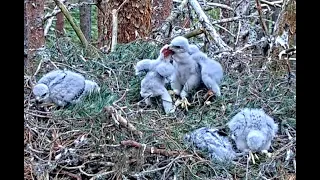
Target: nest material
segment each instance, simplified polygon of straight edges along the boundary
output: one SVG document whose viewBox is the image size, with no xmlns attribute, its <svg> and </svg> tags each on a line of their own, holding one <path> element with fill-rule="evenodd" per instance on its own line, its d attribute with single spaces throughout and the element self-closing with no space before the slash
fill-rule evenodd
<svg viewBox="0 0 320 180">
<path fill-rule="evenodd" d="M 38 177 L 77 178 L 77 179 L 102 178 L 108 179 L 143 177 L 150 179 L 170 179 L 174 177 L 181 179 L 193 179 L 197 177 L 230 179 L 234 177 L 243 178 L 247 175 L 249 179 L 258 177 L 271 178 L 277 177 L 282 178 L 290 176 L 295 173 L 295 99 L 295 83 L 288 85 L 286 75 L 286 67 L 275 59 L 269 63 L 260 57 L 253 57 L 242 54 L 241 58 L 223 58 L 219 61 L 227 72 L 221 85 L 222 97 L 218 99 L 211 99 L 212 103 L 208 105 L 202 97 L 206 92 L 204 88 L 198 90 L 191 98 L 192 106 L 187 113 L 179 110 L 173 116 L 166 116 L 161 108 L 161 102 L 156 98 L 153 106 L 141 108 L 138 104 L 141 78 L 134 76 L 134 65 L 140 58 L 157 58 L 160 47 L 152 42 L 136 42 L 118 46 L 115 52 L 106 56 L 88 57 L 73 43 L 65 39 L 59 39 L 59 47 L 54 46 L 49 48 L 51 57 L 50 61 L 42 63 L 40 70 L 34 79 L 39 79 L 41 75 L 57 67 L 76 71 L 95 80 L 101 85 L 101 94 L 94 94 L 85 98 L 82 103 L 63 109 L 58 109 L 53 106 L 34 104 L 30 86 L 26 86 L 29 82 L 25 82 L 25 178 L 30 179 Z M 183 135 L 193 129 L 205 126 L 225 127 L 226 122 L 242 107 L 263 108 L 268 114 L 272 114 L 276 121 L 280 126 L 280 131 L 273 145 L 274 156 L 268 160 L 261 156 L 258 165 L 247 167 L 247 162 L 245 157 L 239 159 L 237 167 L 222 167 L 213 165 L 198 152 L 189 152 L 192 156 L 182 157 L 178 156 L 168 157 L 157 154 L 149 154 L 142 148 L 133 148 L 122 146 L 120 142 L 126 140 L 134 140 L 147 146 L 170 151 L 186 151 L 187 147 L 183 143 Z M 141 138 L 113 121 L 102 111 L 104 106 L 112 105 L 122 116 L 144 134 Z M 289 149 L 293 153 L 286 159 Z M 25 77 L 32 77 L 32 74 L 26 74 Z M 38 67 L 40 61 L 33 66 Z M 272 68 L 277 64 L 277 69 Z M 236 67 L 231 66 L 238 63 Z M 234 70 L 241 67 L 241 70 Z"/>
</svg>

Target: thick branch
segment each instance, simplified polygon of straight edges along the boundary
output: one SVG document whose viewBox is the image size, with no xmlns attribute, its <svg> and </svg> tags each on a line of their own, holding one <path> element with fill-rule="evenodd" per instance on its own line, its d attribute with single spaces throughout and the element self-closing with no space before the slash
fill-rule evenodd
<svg viewBox="0 0 320 180">
<path fill-rule="evenodd" d="M 200 28 L 201 29 L 197 29 L 185 34 L 186 35 L 182 35 L 186 38 L 190 38 L 201 34 L 204 33 L 204 29 Z"/>
<path fill-rule="evenodd" d="M 63 3 L 62 4 L 60 0 L 54 0 L 54 1 L 56 4 L 60 9 L 71 25 L 72 27 L 75 31 L 81 42 L 84 46 L 86 49 L 88 45 L 88 42 L 85 37 L 81 30 L 75 23 L 69 12 Z"/>
<path fill-rule="evenodd" d="M 231 50 L 231 48 L 222 40 L 220 36 L 214 28 L 209 19 L 201 8 L 197 0 L 189 0 L 189 2 L 198 15 L 200 20 L 202 20 L 204 23 L 205 28 L 213 39 L 219 48 L 223 50 Z"/>
</svg>

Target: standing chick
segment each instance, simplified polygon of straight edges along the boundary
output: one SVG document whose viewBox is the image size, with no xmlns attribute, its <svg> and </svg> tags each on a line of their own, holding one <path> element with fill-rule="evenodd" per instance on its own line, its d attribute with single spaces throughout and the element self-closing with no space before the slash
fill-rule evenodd
<svg viewBox="0 0 320 180">
<path fill-rule="evenodd" d="M 95 91 L 99 91 L 99 86 L 95 82 L 87 80 L 81 75 L 70 71 L 56 70 L 50 72 L 42 77 L 38 82 L 38 84 L 33 87 L 33 93 L 37 101 L 42 102 L 53 102 L 59 106 L 65 106 L 69 104 L 73 104 L 79 102 L 81 97 L 91 92 Z"/>
<path fill-rule="evenodd" d="M 233 151 L 232 145 L 229 141 L 228 138 L 220 135 L 218 129 L 214 129 L 205 127 L 202 127 L 184 136 L 184 140 L 189 144 L 203 151 L 204 151 L 208 152 L 211 159 L 214 160 L 221 162 L 228 162 L 233 160 L 237 155 L 234 150 Z"/>
<path fill-rule="evenodd" d="M 242 151 L 251 153 L 251 151 L 256 152 L 261 151 L 259 152 L 270 154 L 267 153 L 271 145 L 271 142 L 275 136 L 278 130 L 278 126 L 271 117 L 266 114 L 262 109 L 253 109 L 245 108 L 238 113 L 227 123 L 233 137 L 236 143 L 238 149 Z"/>
<path fill-rule="evenodd" d="M 147 61 L 141 60 L 144 62 L 139 64 L 139 66 L 137 64 L 136 69 L 136 73 L 137 71 L 137 67 L 141 67 L 142 67 L 142 63 L 144 68 L 148 70 L 147 74 L 141 82 L 141 89 L 140 93 L 141 97 L 145 98 L 145 101 L 147 105 L 151 105 L 150 97 L 154 97 L 161 96 L 162 102 L 163 107 L 166 114 L 173 112 L 174 112 L 174 108 L 172 104 L 172 99 L 170 95 L 165 87 L 165 83 L 166 79 L 170 77 L 174 72 L 174 68 L 172 64 L 170 62 L 170 57 L 167 57 L 167 49 L 166 51 L 167 46 L 165 46 L 160 50 L 160 54 L 159 57 L 155 60 Z M 152 61 L 156 61 L 158 63 L 152 62 Z M 143 68 L 139 68 L 140 71 Z M 151 64 L 146 63 L 151 62 Z"/>
<path fill-rule="evenodd" d="M 212 59 L 208 58 L 206 54 L 200 51 L 198 47 L 195 45 L 190 45 L 189 48 L 189 54 L 190 52 L 192 58 L 200 65 L 201 71 L 201 78 L 203 82 L 209 90 L 208 93 L 209 95 L 213 95 L 214 92 L 217 96 L 221 95 L 219 84 L 220 84 L 223 77 L 223 69 L 220 63 Z"/>
<path fill-rule="evenodd" d="M 182 98 L 181 105 L 187 109 L 187 106 L 190 105 L 187 99 L 186 98 L 191 90 L 195 89 L 200 85 L 201 77 L 200 72 L 200 68 L 196 61 L 192 59 L 191 55 L 189 53 L 189 44 L 187 39 L 181 36 L 178 36 L 172 40 L 168 48 L 174 52 L 172 56 L 174 67 L 175 65 L 175 72 L 173 76 L 171 86 L 174 92 Z M 181 103 L 179 102 L 179 100 L 177 104 Z"/>
</svg>

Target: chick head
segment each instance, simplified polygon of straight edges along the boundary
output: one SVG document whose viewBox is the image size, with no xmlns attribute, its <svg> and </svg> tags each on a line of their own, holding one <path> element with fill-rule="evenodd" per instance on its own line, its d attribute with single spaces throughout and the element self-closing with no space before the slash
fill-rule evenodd
<svg viewBox="0 0 320 180">
<path fill-rule="evenodd" d="M 169 46 L 169 49 L 173 51 L 175 53 L 181 53 L 188 52 L 189 50 L 189 44 L 188 40 L 185 37 L 179 36 L 175 38 L 171 41 L 171 42 Z"/>
<path fill-rule="evenodd" d="M 250 149 L 254 151 L 260 151 L 262 147 L 263 147 L 265 143 L 266 145 L 266 137 L 261 131 L 253 130 L 249 132 L 246 139 L 247 140 L 247 144 Z"/>
<path fill-rule="evenodd" d="M 33 94 L 35 95 L 36 101 L 40 102 L 44 102 L 48 100 L 49 98 L 49 89 L 47 85 L 43 84 L 40 83 L 40 84 L 35 85 L 33 88 Z"/>
</svg>

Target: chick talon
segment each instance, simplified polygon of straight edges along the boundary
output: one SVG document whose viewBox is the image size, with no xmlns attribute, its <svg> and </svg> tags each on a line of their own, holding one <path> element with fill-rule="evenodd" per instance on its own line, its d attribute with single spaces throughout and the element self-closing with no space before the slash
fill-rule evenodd
<svg viewBox="0 0 320 180">
<path fill-rule="evenodd" d="M 214 94 L 215 93 L 211 90 L 210 90 L 206 93 L 210 96 L 213 96 Z"/>
<path fill-rule="evenodd" d="M 185 96 L 182 100 L 181 105 L 181 107 L 185 109 L 187 112 L 188 110 L 188 106 L 192 105 L 188 102 L 188 101 L 186 97 Z"/>
<path fill-rule="evenodd" d="M 171 96 L 175 95 L 175 92 L 172 90 L 168 90 L 168 92 L 170 95 Z"/>
<path fill-rule="evenodd" d="M 270 153 L 266 150 L 262 150 L 261 153 L 265 154 L 268 158 L 271 158 L 272 157 L 272 153 Z"/>
<path fill-rule="evenodd" d="M 250 150 L 249 152 L 249 157 L 252 161 L 254 165 L 255 163 L 255 158 L 252 152 Z"/>
</svg>

